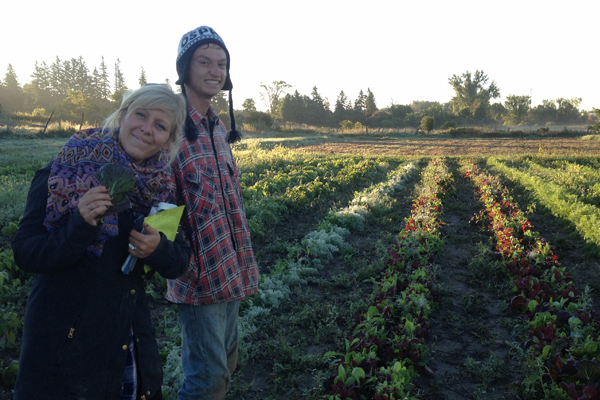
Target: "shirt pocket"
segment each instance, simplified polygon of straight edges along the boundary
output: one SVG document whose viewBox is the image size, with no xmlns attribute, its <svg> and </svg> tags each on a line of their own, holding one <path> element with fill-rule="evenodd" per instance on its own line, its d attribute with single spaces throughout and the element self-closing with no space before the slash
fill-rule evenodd
<svg viewBox="0 0 600 400">
<path fill-rule="evenodd" d="M 210 220 L 211 217 L 217 213 L 217 209 L 216 188 L 212 180 L 215 174 L 212 168 L 204 166 L 196 166 L 195 170 L 187 172 L 185 176 L 186 189 L 190 198 L 188 205 L 198 224 L 201 225 Z"/>
</svg>

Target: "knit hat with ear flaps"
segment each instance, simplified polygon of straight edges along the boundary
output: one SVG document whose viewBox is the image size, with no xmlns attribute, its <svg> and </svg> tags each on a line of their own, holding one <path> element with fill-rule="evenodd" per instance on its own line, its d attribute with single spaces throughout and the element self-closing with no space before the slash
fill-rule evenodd
<svg viewBox="0 0 600 400">
<path fill-rule="evenodd" d="M 222 89 L 229 91 L 229 110 L 231 126 L 231 130 L 227 136 L 227 142 L 232 143 L 241 140 L 241 133 L 236 130 L 236 126 L 233 109 L 232 92 L 233 87 L 230 76 L 230 55 L 221 37 L 211 28 L 207 26 L 202 26 L 183 35 L 179 43 L 176 62 L 176 66 L 178 77 L 176 84 L 181 86 L 182 92 L 187 99 L 184 85 L 190 61 L 193 54 L 198 47 L 204 44 L 213 43 L 217 44 L 225 51 L 227 59 L 227 74 L 225 83 Z M 186 121 L 184 130 L 187 139 L 193 141 L 197 139 L 198 135 L 196 126 L 188 115 Z"/>
</svg>

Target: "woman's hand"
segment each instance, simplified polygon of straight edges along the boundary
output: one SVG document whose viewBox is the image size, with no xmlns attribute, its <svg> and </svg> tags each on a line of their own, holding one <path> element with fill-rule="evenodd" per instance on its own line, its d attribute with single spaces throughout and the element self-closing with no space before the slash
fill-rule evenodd
<svg viewBox="0 0 600 400">
<path fill-rule="evenodd" d="M 78 210 L 80 214 L 89 225 L 97 226 L 99 217 L 101 217 L 112 204 L 112 196 L 108 194 L 108 188 L 104 186 L 97 186 L 87 191 L 80 199 L 78 205 Z"/>
<path fill-rule="evenodd" d="M 146 223 L 144 223 L 145 234 L 131 229 L 129 240 L 129 254 L 141 259 L 148 257 L 155 251 L 159 244 L 161 239 L 160 233 L 157 230 Z"/>
</svg>

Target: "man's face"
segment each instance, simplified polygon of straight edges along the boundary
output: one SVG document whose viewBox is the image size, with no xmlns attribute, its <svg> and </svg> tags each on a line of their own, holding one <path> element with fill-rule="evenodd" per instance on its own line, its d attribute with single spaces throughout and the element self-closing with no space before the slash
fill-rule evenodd
<svg viewBox="0 0 600 400">
<path fill-rule="evenodd" d="M 189 64 L 186 82 L 186 92 L 192 92 L 197 97 L 210 99 L 218 94 L 224 86 L 227 75 L 227 59 L 225 51 L 218 46 L 212 44 L 201 46 L 195 50 Z"/>
</svg>

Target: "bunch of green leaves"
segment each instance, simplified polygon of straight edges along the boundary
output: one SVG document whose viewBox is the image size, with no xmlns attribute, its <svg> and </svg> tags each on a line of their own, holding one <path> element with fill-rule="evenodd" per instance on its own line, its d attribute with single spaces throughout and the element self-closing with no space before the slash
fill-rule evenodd
<svg viewBox="0 0 600 400">
<path fill-rule="evenodd" d="M 96 172 L 96 177 L 101 184 L 109 188 L 109 193 L 113 198 L 112 200 L 113 206 L 106 211 L 106 214 L 118 213 L 131 207 L 131 203 L 126 194 L 134 188 L 135 184 L 135 179 L 134 172 L 130 169 L 118 163 L 111 163 L 103 166 Z"/>
</svg>

